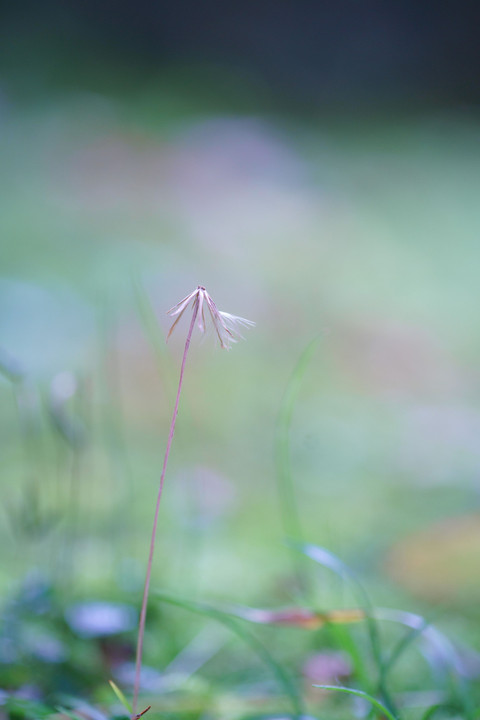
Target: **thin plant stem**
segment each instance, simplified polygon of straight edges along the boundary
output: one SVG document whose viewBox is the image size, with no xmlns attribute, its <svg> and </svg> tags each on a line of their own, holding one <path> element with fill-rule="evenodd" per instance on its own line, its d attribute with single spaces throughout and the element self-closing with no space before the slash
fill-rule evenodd
<svg viewBox="0 0 480 720">
<path fill-rule="evenodd" d="M 137 645 L 134 687 L 132 709 L 132 718 L 137 718 L 137 709 L 142 660 L 145 625 L 149 590 L 159 511 L 160 503 L 163 490 L 165 475 L 175 428 L 186 362 L 192 335 L 198 313 L 199 305 L 198 297 L 196 297 L 193 306 L 192 318 L 186 340 L 181 367 L 177 392 L 164 459 L 157 498 L 153 524 L 145 582 L 144 590 L 141 609 Z"/>
<path fill-rule="evenodd" d="M 301 522 L 291 465 L 290 448 L 290 434 L 295 406 L 305 373 L 319 342 L 319 338 L 315 338 L 305 349 L 300 357 L 288 382 L 276 422 L 274 450 L 276 471 L 276 481 L 280 506 L 280 512 L 283 530 L 287 538 L 291 541 L 304 543 L 304 535 Z M 292 550 L 293 569 L 299 590 L 303 593 L 307 593 L 309 585 L 308 576 L 303 559 L 299 553 Z"/>
</svg>

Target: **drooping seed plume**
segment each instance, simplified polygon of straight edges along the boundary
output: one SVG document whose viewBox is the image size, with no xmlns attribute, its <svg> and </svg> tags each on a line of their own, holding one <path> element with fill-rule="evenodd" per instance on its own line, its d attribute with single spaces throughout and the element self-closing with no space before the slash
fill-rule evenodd
<svg viewBox="0 0 480 720">
<path fill-rule="evenodd" d="M 167 341 L 170 336 L 189 305 L 192 303 L 192 312 L 195 317 L 198 328 L 202 333 L 206 332 L 206 311 L 210 318 L 222 348 L 229 350 L 232 344 L 237 342 L 240 339 L 244 339 L 238 327 L 251 327 L 255 326 L 255 322 L 246 319 L 226 312 L 220 311 L 211 297 L 203 286 L 198 286 L 195 290 L 184 298 L 176 305 L 169 310 L 166 314 L 176 318 L 171 327 L 167 337 Z"/>
</svg>

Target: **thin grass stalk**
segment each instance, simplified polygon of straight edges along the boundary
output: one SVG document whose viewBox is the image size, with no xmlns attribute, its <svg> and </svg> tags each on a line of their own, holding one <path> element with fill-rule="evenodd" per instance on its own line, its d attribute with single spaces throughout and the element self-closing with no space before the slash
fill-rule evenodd
<svg viewBox="0 0 480 720">
<path fill-rule="evenodd" d="M 276 473 L 276 480 L 283 531 L 288 539 L 299 543 L 304 543 L 304 535 L 298 505 L 291 465 L 290 450 L 290 433 L 295 405 L 306 370 L 320 339 L 316 338 L 308 344 L 300 357 L 288 382 L 277 418 L 275 431 L 274 450 Z M 303 559 L 300 554 L 292 550 L 292 557 L 293 569 L 299 589 L 305 593 L 309 585 L 308 576 Z"/>
<path fill-rule="evenodd" d="M 145 626 L 149 591 L 159 511 L 167 465 L 174 434 L 185 368 L 192 335 L 198 313 L 199 305 L 198 297 L 196 297 L 193 306 L 192 318 L 186 340 L 181 367 L 177 392 L 164 459 L 157 498 L 147 566 L 144 590 L 139 623 L 136 658 L 134 689 L 132 708 L 132 718 L 136 718 L 139 692 Z"/>
</svg>

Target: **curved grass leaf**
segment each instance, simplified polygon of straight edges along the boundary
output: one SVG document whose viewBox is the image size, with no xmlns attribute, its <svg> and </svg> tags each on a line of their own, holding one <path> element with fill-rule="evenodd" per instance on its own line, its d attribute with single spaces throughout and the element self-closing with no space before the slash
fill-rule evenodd
<svg viewBox="0 0 480 720">
<path fill-rule="evenodd" d="M 353 587 L 355 595 L 365 612 L 368 621 L 371 638 L 372 649 L 375 657 L 381 665 L 381 657 L 378 630 L 373 615 L 373 606 L 367 593 L 358 579 L 355 573 L 341 560 L 334 554 L 325 548 L 315 545 L 307 543 L 290 543 L 299 551 L 319 564 L 331 570 L 344 581 L 349 582 Z"/>
<path fill-rule="evenodd" d="M 393 667 L 399 660 L 409 647 L 418 637 L 422 635 L 428 624 L 426 620 L 424 627 L 414 628 L 410 628 L 408 632 L 399 640 L 384 663 L 383 668 L 384 677 L 386 678 L 391 671 Z"/>
<path fill-rule="evenodd" d="M 368 595 L 354 572 L 341 560 L 335 554 L 323 547 L 309 543 L 304 543 L 290 542 L 291 545 L 300 552 L 313 560 L 319 564 L 331 570 L 343 580 L 351 583 L 354 587 L 356 596 L 360 599 L 360 604 L 367 608 L 372 609 L 372 604 Z"/>
<path fill-rule="evenodd" d="M 450 667 L 460 676 L 463 672 L 463 667 L 457 651 L 454 645 L 445 635 L 422 616 L 414 613 L 400 610 L 385 608 L 375 608 L 374 613 L 376 619 L 389 621 L 398 623 L 410 629 L 414 632 L 413 639 L 416 637 L 422 637 L 431 650 L 445 667 Z"/>
<path fill-rule="evenodd" d="M 304 713 L 303 703 L 294 681 L 281 665 L 272 656 L 260 641 L 236 622 L 229 614 L 207 604 L 180 599 L 163 593 L 156 593 L 156 597 L 161 601 L 214 619 L 224 624 L 251 648 L 264 664 L 268 666 L 276 678 L 283 691 L 290 701 L 296 717 L 301 717 Z"/>
<path fill-rule="evenodd" d="M 320 338 L 314 338 L 307 346 L 301 355 L 288 381 L 282 400 L 276 423 L 274 442 L 274 456 L 276 472 L 275 474 L 278 493 L 283 530 L 286 537 L 299 541 L 303 540 L 303 535 L 292 474 L 290 454 L 290 433 L 294 409 L 305 373 L 319 342 Z M 300 588 L 306 589 L 307 584 L 305 571 L 298 557 L 293 556 L 294 571 Z"/>
<path fill-rule="evenodd" d="M 398 717 L 395 715 L 378 700 L 369 694 L 363 691 L 341 686 L 319 685 L 313 685 L 315 687 L 327 690 L 336 691 L 362 698 L 380 711 L 387 720 L 398 720 Z"/>
<path fill-rule="evenodd" d="M 133 710 L 131 705 L 124 694 L 116 684 L 111 680 L 108 681 L 113 691 L 120 702 L 130 714 L 133 714 Z"/>
<path fill-rule="evenodd" d="M 294 543 L 294 547 L 311 559 L 323 566 L 331 570 L 343 580 L 351 583 L 355 595 L 365 612 L 372 654 L 378 671 L 378 692 L 391 710 L 395 712 L 395 706 L 385 682 L 383 667 L 384 663 L 379 632 L 374 613 L 374 608 L 366 591 L 354 572 L 341 560 L 327 549 L 316 545 L 305 543 Z"/>
<path fill-rule="evenodd" d="M 398 649 L 403 651 L 409 643 L 417 637 L 421 637 L 429 651 L 427 659 L 434 670 L 440 666 L 455 698 L 462 707 L 467 718 L 475 718 L 475 712 L 465 675 L 462 659 L 454 645 L 443 633 L 421 616 L 410 612 L 380 608 L 375 608 L 374 613 L 377 619 L 397 622 L 411 629 L 411 633 L 399 644 L 400 648 L 397 648 L 396 657 L 391 656 L 387 662 L 387 672 L 399 656 Z"/>
<path fill-rule="evenodd" d="M 296 540 L 301 540 L 302 536 L 301 525 L 297 508 L 291 468 L 289 444 L 289 438 L 294 408 L 305 372 L 319 342 L 319 338 L 315 338 L 305 349 L 300 357 L 288 382 L 282 401 L 277 419 L 275 435 L 275 457 L 276 473 L 283 525 L 286 536 Z"/>
<path fill-rule="evenodd" d="M 432 706 L 423 714 L 421 720 L 430 720 L 440 711 L 448 712 L 453 714 L 457 712 L 457 709 L 450 705 L 441 703 Z"/>
</svg>

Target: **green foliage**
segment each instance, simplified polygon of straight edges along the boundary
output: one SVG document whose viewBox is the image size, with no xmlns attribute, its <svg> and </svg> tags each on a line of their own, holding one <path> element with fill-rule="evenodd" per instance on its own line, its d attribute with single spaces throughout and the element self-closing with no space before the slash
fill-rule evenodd
<svg viewBox="0 0 480 720">
<path fill-rule="evenodd" d="M 43 720 L 52 716 L 52 709 L 42 703 L 16 698 L 9 697 L 5 704 L 5 708 L 9 720 Z"/>
</svg>

